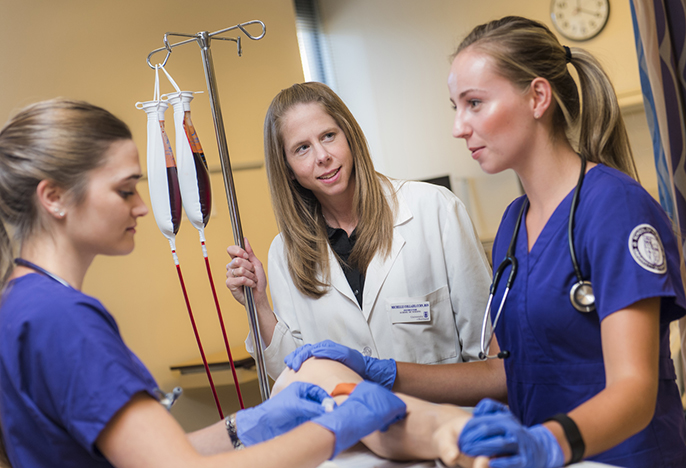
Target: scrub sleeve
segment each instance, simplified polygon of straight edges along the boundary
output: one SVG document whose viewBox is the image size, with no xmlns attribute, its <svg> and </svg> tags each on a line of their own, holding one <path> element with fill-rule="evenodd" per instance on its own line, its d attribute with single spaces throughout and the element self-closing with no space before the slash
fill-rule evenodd
<svg viewBox="0 0 686 468">
<path fill-rule="evenodd" d="M 0 314 L 0 383 L 2 390 L 0 405 L 4 436 L 10 459 L 15 466 L 49 467 L 59 460 L 60 467 L 110 466 L 95 445 L 96 439 L 113 416 L 138 392 L 148 392 L 152 397 L 157 386 L 151 374 L 123 342 L 116 323 L 99 301 L 71 288 L 66 287 L 43 275 L 29 274 L 10 282 L 4 294 Z"/>
</svg>

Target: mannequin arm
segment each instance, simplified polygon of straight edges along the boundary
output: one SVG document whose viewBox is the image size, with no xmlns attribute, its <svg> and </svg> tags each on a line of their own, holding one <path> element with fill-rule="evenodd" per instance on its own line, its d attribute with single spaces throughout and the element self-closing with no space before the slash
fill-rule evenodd
<svg viewBox="0 0 686 468">
<path fill-rule="evenodd" d="M 385 432 L 375 432 L 361 440 L 370 450 L 380 457 L 397 460 L 438 459 L 445 451 L 446 459 L 465 467 L 480 466 L 480 464 L 473 465 L 473 459 L 461 454 L 457 453 L 457 438 L 462 428 L 471 416 L 465 411 L 456 406 L 435 404 L 402 394 L 396 394 L 407 404 L 407 416 L 404 420 L 394 424 Z M 323 359 L 310 358 L 305 362 L 297 373 L 288 368 L 277 378 L 271 393 L 276 394 L 293 381 L 309 382 L 320 386 L 330 394 L 339 383 L 359 383 L 363 379 L 348 367 L 335 361 Z M 342 395 L 334 397 L 338 404 L 343 402 L 346 396 Z"/>
</svg>

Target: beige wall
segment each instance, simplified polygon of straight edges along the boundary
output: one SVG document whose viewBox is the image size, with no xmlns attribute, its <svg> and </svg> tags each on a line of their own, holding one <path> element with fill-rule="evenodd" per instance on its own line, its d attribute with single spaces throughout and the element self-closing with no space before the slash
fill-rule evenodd
<svg viewBox="0 0 686 468">
<path fill-rule="evenodd" d="M 212 48 L 232 162 L 262 161 L 262 122 L 269 102 L 279 90 L 303 79 L 297 44 L 293 9 L 291 0 L 211 0 L 203 2 L 145 0 L 102 1 L 98 0 L 32 1 L 0 0 L 0 120 L 5 121 L 15 110 L 34 101 L 60 96 L 87 100 L 110 110 L 130 124 L 145 168 L 146 116 L 133 104 L 153 98 L 154 73 L 144 61 L 149 52 L 163 45 L 163 34 L 168 31 L 194 34 L 202 30 L 214 31 L 254 19 L 265 21 L 268 34 L 260 41 L 243 40 L 244 55 L 239 59 L 233 42 L 213 41 Z M 150 214 L 139 223 L 136 251 L 127 257 L 97 259 L 87 276 L 84 291 L 99 298 L 118 320 L 124 339 L 150 369 L 163 389 L 169 390 L 180 382 L 178 374 L 170 371 L 169 365 L 198 357 L 198 353 L 169 248 Z M 215 209 L 206 231 L 212 269 L 232 346 L 242 346 L 248 327 L 245 310 L 234 302 L 224 283 L 227 245 L 234 243 L 221 174 L 212 175 Z M 224 350 L 196 230 L 187 221 L 183 222 L 176 242 L 181 265 L 205 348 L 208 353 Z M 263 168 L 234 173 L 244 234 L 249 237 L 259 256 L 265 260 L 269 245 L 277 231 L 270 203 L 265 172 Z M 192 115 L 210 166 L 220 167 L 199 48 L 195 43 L 175 48 L 166 68 L 183 89 L 206 91 L 193 101 Z M 187 392 L 176 411 L 187 429 L 217 418 L 208 390 Z M 259 401 L 256 385 L 246 387 L 248 401 Z M 141 183 L 139 187 L 148 203 L 147 183 Z M 174 91 L 162 78 L 162 92 Z M 223 389 L 227 406 L 231 406 L 228 388 Z M 172 113 L 167 111 L 167 122 L 173 122 Z M 159 62 L 163 54 L 154 57 Z"/>
<path fill-rule="evenodd" d="M 453 113 L 448 99 L 447 80 L 451 54 L 464 36 L 476 25 L 507 15 L 526 16 L 552 26 L 550 18 L 550 0 L 430 0 L 422 3 L 412 0 L 319 0 L 324 28 L 331 48 L 337 90 L 359 120 L 369 140 L 376 167 L 389 176 L 408 179 L 423 179 L 448 174 L 453 177 L 453 189 L 465 202 L 483 239 L 493 239 L 504 208 L 520 192 L 516 177 L 511 171 L 495 175 L 486 175 L 472 158 L 463 141 L 456 141 L 451 135 Z M 606 28 L 595 38 L 585 42 L 574 42 L 559 36 L 563 44 L 586 48 L 598 57 L 606 68 L 627 111 L 632 114 L 627 120 L 643 183 L 653 193 L 658 192 L 648 131 L 643 112 L 629 1 L 611 0 L 611 12 Z"/>
</svg>

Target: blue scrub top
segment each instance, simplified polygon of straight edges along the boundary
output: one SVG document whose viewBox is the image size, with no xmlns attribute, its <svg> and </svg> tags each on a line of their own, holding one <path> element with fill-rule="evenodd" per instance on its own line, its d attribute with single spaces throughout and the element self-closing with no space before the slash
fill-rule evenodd
<svg viewBox="0 0 686 468">
<path fill-rule="evenodd" d="M 148 392 L 152 397 L 157 386 L 154 379 L 145 367 L 123 342 L 114 319 L 97 300 L 40 274 L 29 274 L 9 282 L 3 294 L 0 313 L 0 414 L 5 444 L 11 463 L 16 467 L 111 467 L 95 446 L 97 437 L 117 411 L 121 408 L 138 392 Z"/>
<path fill-rule="evenodd" d="M 504 360 L 507 377 L 509 405 L 514 414 L 527 426 L 541 423 L 555 414 L 569 412 L 605 388 L 605 374 L 601 343 L 600 322 L 609 315 L 646 298 L 661 297 L 659 386 L 655 415 L 648 427 L 617 446 L 590 459 L 624 467 L 671 466 L 686 467 L 686 428 L 669 347 L 669 322 L 686 315 L 686 301 L 680 275 L 679 252 L 669 219 L 661 208 L 641 186 L 625 174 L 600 164 L 587 171 L 575 216 L 574 239 L 576 254 L 583 277 L 592 282 L 596 300 L 596 312 L 580 313 L 570 304 L 569 291 L 577 281 L 569 251 L 567 230 L 573 191 L 560 203 L 528 253 L 527 225 L 522 222 L 515 248 L 518 270 L 496 330 L 500 350 L 510 350 L 510 357 Z M 513 202 L 504 214 L 493 248 L 494 268 L 505 258 L 524 196 Z M 495 311 L 504 293 L 506 279 L 510 271 L 510 266 L 504 272 L 493 301 Z"/>
</svg>

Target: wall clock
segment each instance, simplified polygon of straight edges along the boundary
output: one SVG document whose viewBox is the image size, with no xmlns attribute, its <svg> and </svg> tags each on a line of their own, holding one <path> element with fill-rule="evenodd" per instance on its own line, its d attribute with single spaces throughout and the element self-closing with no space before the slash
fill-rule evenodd
<svg viewBox="0 0 686 468">
<path fill-rule="evenodd" d="M 610 9 L 609 0 L 552 0 L 550 10 L 552 22 L 556 29 L 566 38 L 576 41 L 583 41 L 591 39 L 600 33 L 606 25 L 609 15 Z"/>
</svg>

